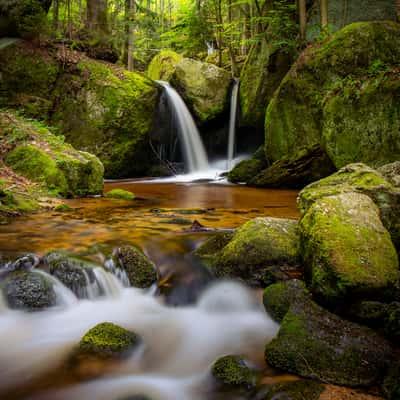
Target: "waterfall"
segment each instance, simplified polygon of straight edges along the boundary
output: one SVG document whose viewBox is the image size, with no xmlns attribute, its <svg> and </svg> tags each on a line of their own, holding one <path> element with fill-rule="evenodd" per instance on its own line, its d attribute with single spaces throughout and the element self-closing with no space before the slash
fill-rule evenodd
<svg viewBox="0 0 400 400">
<path fill-rule="evenodd" d="M 168 102 L 172 111 L 174 119 L 177 125 L 178 132 L 182 147 L 185 164 L 185 170 L 190 173 L 207 170 L 209 169 L 208 158 L 203 144 L 201 138 L 194 121 L 186 105 L 178 93 L 167 82 L 161 81 L 157 81 L 164 89 L 167 96 Z"/>
<path fill-rule="evenodd" d="M 227 170 L 232 168 L 234 152 L 235 142 L 235 132 L 236 124 L 237 106 L 239 86 L 239 80 L 235 80 L 233 86 L 231 95 L 230 110 L 229 132 L 228 141 L 227 164 Z"/>
</svg>

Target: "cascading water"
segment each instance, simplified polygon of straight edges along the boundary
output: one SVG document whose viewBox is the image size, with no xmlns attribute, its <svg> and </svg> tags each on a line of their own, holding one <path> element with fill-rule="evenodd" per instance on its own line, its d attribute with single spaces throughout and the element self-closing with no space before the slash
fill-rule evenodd
<svg viewBox="0 0 400 400">
<path fill-rule="evenodd" d="M 231 95 L 230 110 L 229 132 L 228 141 L 227 164 L 227 168 L 228 170 L 233 167 L 233 163 L 235 143 L 235 132 L 236 124 L 237 106 L 238 98 L 239 84 L 239 80 L 235 80 L 233 86 Z"/>
<path fill-rule="evenodd" d="M 170 86 L 168 82 L 161 81 L 157 81 L 164 89 L 177 126 L 179 136 L 183 152 L 186 172 L 191 173 L 201 171 L 205 171 L 209 169 L 209 165 L 207 155 L 199 133 L 194 121 L 186 105 L 178 93 Z"/>
</svg>

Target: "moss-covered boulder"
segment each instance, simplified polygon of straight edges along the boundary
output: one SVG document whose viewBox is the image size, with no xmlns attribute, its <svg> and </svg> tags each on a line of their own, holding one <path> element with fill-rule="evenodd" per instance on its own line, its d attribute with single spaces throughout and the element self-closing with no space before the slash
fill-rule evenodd
<svg viewBox="0 0 400 400">
<path fill-rule="evenodd" d="M 241 356 L 235 355 L 227 355 L 216 360 L 211 367 L 211 373 L 212 375 L 219 385 L 229 388 L 241 389 L 247 391 L 254 388 L 257 382 L 257 372 L 249 366 L 249 365 Z"/>
<path fill-rule="evenodd" d="M 145 174 L 154 161 L 154 154 L 150 148 L 148 138 L 153 126 L 153 119 L 157 108 L 159 91 L 156 84 L 144 77 L 109 64 L 89 59 L 82 54 L 57 47 L 36 48 L 27 42 L 20 41 L 0 51 L 0 69 L 2 76 L 0 83 L 0 106 L 23 108 L 25 113 L 47 120 L 51 124 L 58 128 L 58 134 L 64 135 L 67 141 L 80 150 L 87 151 L 99 156 L 104 165 L 107 177 L 124 177 Z"/>
<path fill-rule="evenodd" d="M 272 218 L 262 218 L 260 217 L 247 222 L 236 231 L 232 239 L 217 255 L 214 266 L 215 274 L 219 277 L 226 277 L 239 278 L 249 283 L 253 284 L 257 283 L 265 286 L 281 279 L 287 279 L 287 275 L 283 271 L 281 267 L 288 267 L 297 268 L 299 265 L 299 242 L 297 222 L 293 220 Z"/>
<path fill-rule="evenodd" d="M 64 196 L 98 194 L 102 192 L 103 184 L 103 167 L 98 158 L 91 154 L 84 152 L 76 151 L 71 145 L 64 143 L 62 139 L 52 134 L 46 126 L 38 122 L 29 121 L 10 112 L 0 112 L 0 144 L 4 150 L 3 157 L 5 163 L 17 173 L 35 182 L 41 183 L 47 188 Z"/>
<path fill-rule="evenodd" d="M 55 305 L 57 298 L 51 282 L 43 275 L 38 272 L 17 271 L 8 274 L 4 280 L 0 283 L 0 287 L 3 293 L 5 299 L 9 307 L 13 309 L 19 309 L 29 311 L 38 311 Z"/>
<path fill-rule="evenodd" d="M 400 139 L 398 133 L 400 125 L 399 100 L 397 95 L 400 83 L 397 67 L 400 50 L 400 24 L 393 22 L 359 22 L 345 27 L 318 46 L 311 46 L 302 53 L 293 67 L 285 77 L 267 108 L 265 123 L 265 149 L 268 160 L 276 161 L 295 152 L 300 147 L 320 143 L 337 169 L 349 163 L 361 161 L 375 166 L 379 166 L 400 159 Z"/>
<path fill-rule="evenodd" d="M 106 322 L 97 325 L 89 330 L 81 339 L 76 352 L 76 356 L 80 357 L 89 356 L 97 358 L 116 358 L 128 356 L 140 342 L 140 337 L 136 334 L 112 323 Z"/>
<path fill-rule="evenodd" d="M 295 279 L 284 282 L 280 282 L 270 285 L 264 290 L 263 297 L 263 302 L 265 309 L 272 317 L 276 322 L 281 322 L 292 304 L 300 302 L 304 302 L 310 298 L 310 293 L 303 282 L 296 279 Z"/>
<path fill-rule="evenodd" d="M 323 392 L 325 387 L 321 383 L 309 380 L 296 380 L 296 381 L 277 383 L 266 387 L 260 390 L 260 394 L 255 397 L 259 400 L 276 400 L 280 399 L 285 400 L 318 400 Z"/>
<path fill-rule="evenodd" d="M 320 145 L 317 144 L 306 148 L 301 149 L 292 156 L 288 156 L 272 164 L 271 166 L 255 175 L 252 176 L 248 182 L 250 186 L 275 188 L 298 189 L 303 188 L 310 183 L 316 181 L 329 175 L 336 171 L 336 169 L 327 155 Z"/>
<path fill-rule="evenodd" d="M 128 200 L 133 200 L 135 199 L 135 195 L 132 192 L 121 189 L 113 189 L 105 193 L 105 197 L 117 199 Z"/>
<path fill-rule="evenodd" d="M 231 78 L 228 72 L 214 65 L 190 59 L 184 58 L 176 64 L 176 68 L 174 73 L 171 78 L 171 85 L 175 87 L 180 93 L 199 121 L 203 122 L 211 120 L 223 112 L 227 108 Z"/>
<path fill-rule="evenodd" d="M 379 210 L 369 197 L 363 194 L 352 192 L 339 195 L 324 197 L 314 203 L 302 219 L 300 223 L 301 244 L 306 274 L 312 292 L 321 300 L 332 306 L 349 298 L 360 296 L 366 298 L 373 296 L 382 295 L 382 292 L 395 286 L 399 278 L 398 258 L 389 233 L 382 224 L 379 217 Z"/>
<path fill-rule="evenodd" d="M 228 178 L 229 182 L 236 183 L 246 183 L 250 181 L 262 171 L 266 164 L 262 161 L 257 159 L 250 159 L 248 160 L 244 160 L 238 163 L 228 174 Z"/>
<path fill-rule="evenodd" d="M 384 165 L 378 169 L 378 172 L 388 181 L 394 186 L 398 188 L 400 188 L 400 161 L 396 161 L 396 162 Z"/>
<path fill-rule="evenodd" d="M 298 205 L 302 215 L 308 210 L 315 201 L 324 197 L 342 193 L 353 192 L 361 193 L 370 197 L 379 208 L 380 216 L 382 222 L 391 235 L 393 241 L 398 250 L 400 249 L 400 189 L 394 186 L 384 178 L 381 174 L 362 163 L 356 163 L 347 165 L 334 174 L 317 182 L 311 184 L 301 191 L 298 198 Z"/>
<path fill-rule="evenodd" d="M 173 51 L 168 50 L 164 50 L 159 53 L 152 59 L 150 63 L 147 71 L 147 75 L 150 79 L 154 80 L 169 81 L 175 70 L 176 64 L 183 58 L 179 54 Z"/>
<path fill-rule="evenodd" d="M 301 376 L 318 380 L 346 386 L 368 386 L 377 382 L 382 376 L 391 357 L 391 349 L 387 342 L 370 329 L 345 321 L 323 309 L 311 301 L 304 303 L 293 304 L 283 319 L 281 327 L 277 337 L 267 344 L 265 351 L 266 360 L 270 365 Z"/>
<path fill-rule="evenodd" d="M 124 246 L 117 249 L 115 253 L 115 264 L 126 272 L 132 286 L 140 288 L 148 288 L 157 281 L 158 275 L 156 267 L 142 251 L 133 246 Z"/>
</svg>

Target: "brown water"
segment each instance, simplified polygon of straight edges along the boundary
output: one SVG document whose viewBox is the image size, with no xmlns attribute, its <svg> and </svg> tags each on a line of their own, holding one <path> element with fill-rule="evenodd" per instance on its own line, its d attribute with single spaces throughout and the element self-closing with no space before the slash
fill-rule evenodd
<svg viewBox="0 0 400 400">
<path fill-rule="evenodd" d="M 76 199 L 65 201 L 74 210 L 66 212 L 43 212 L 18 218 L 8 225 L 0 226 L 0 248 L 3 253 L 30 252 L 41 254 L 54 249 L 63 249 L 78 253 L 84 253 L 90 248 L 94 249 L 132 243 L 145 247 L 155 241 L 163 241 L 164 237 L 179 236 L 190 228 L 192 222 L 196 220 L 206 227 L 215 228 L 234 228 L 257 216 L 268 216 L 296 219 L 299 215 L 296 206 L 297 191 L 256 189 L 241 186 L 214 184 L 173 184 L 133 182 L 120 181 L 105 184 L 105 192 L 115 188 L 130 190 L 136 194 L 136 200 L 128 201 L 102 198 Z"/>
</svg>

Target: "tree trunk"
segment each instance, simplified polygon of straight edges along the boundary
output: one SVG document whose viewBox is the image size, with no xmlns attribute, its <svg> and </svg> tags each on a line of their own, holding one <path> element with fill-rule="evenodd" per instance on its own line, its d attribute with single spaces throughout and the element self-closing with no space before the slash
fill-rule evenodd
<svg viewBox="0 0 400 400">
<path fill-rule="evenodd" d="M 53 5 L 53 27 L 55 31 L 58 31 L 59 27 L 59 0 L 54 0 Z"/>
<path fill-rule="evenodd" d="M 302 42 L 305 42 L 306 40 L 307 19 L 306 4 L 306 0 L 298 0 L 298 8 L 299 18 L 300 34 L 300 38 Z"/>
<path fill-rule="evenodd" d="M 320 0 L 320 7 L 321 21 L 321 25 L 323 30 L 326 30 L 328 26 L 328 0 Z"/>
<path fill-rule="evenodd" d="M 86 28 L 96 32 L 107 33 L 107 0 L 87 0 L 87 13 Z"/>
<path fill-rule="evenodd" d="M 133 50 L 134 48 L 134 34 L 135 12 L 135 4 L 134 0 L 128 0 L 129 2 L 129 22 L 128 43 L 128 70 L 133 72 L 134 68 Z"/>
</svg>

